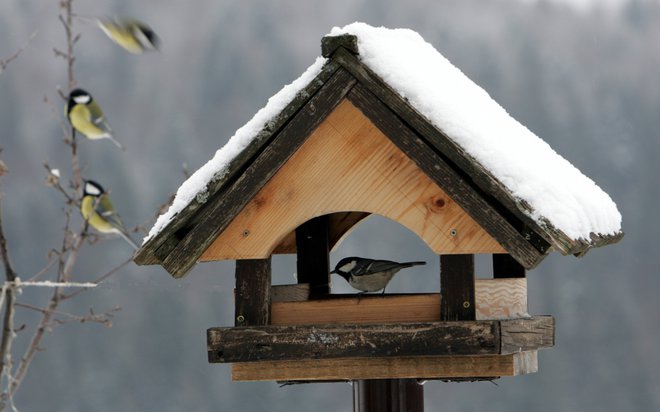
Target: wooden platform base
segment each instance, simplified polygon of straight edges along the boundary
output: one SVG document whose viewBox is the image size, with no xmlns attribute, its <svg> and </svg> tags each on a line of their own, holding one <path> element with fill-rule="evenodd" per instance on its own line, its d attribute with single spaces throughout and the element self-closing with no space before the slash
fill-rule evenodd
<svg viewBox="0 0 660 412">
<path fill-rule="evenodd" d="M 369 358 L 308 360 L 302 361 L 269 361 L 236 363 L 232 364 L 232 380 L 237 381 L 332 381 L 370 379 L 409 378 L 445 379 L 514 376 L 534 373 L 538 371 L 537 351 L 527 351 L 506 355 L 450 356 L 424 357 Z"/>
</svg>

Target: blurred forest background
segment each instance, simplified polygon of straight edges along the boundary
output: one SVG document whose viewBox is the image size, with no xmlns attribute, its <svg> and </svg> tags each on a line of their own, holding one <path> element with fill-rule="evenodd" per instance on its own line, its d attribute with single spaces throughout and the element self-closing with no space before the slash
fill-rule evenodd
<svg viewBox="0 0 660 412">
<path fill-rule="evenodd" d="M 656 0 L 612 1 L 418 0 L 252 1 L 168 0 L 129 2 L 91 0 L 75 3 L 76 13 L 95 16 L 133 16 L 148 22 L 164 41 L 160 53 L 131 56 L 109 41 L 92 23 L 75 22 L 82 35 L 76 50 L 76 78 L 97 99 L 127 152 L 120 152 L 108 141 L 80 143 L 87 176 L 107 186 L 128 227 L 152 219 L 157 208 L 182 183 L 184 165 L 195 171 L 280 88 L 297 77 L 320 53 L 320 39 L 333 27 L 359 20 L 375 25 L 415 29 L 513 115 L 611 194 L 623 214 L 626 235 L 620 244 L 592 251 L 583 259 L 553 255 L 529 273 L 530 313 L 555 315 L 557 323 L 556 348 L 540 352 L 537 374 L 487 383 L 426 383 L 426 410 L 465 411 L 551 411 L 660 410 L 660 323 L 660 255 L 656 238 L 660 229 L 660 185 L 658 181 L 660 142 L 660 3 Z M 84 314 L 93 306 L 98 312 L 120 305 L 112 326 L 66 324 L 47 337 L 15 401 L 21 411 L 314 411 L 352 411 L 352 393 L 349 384 L 323 384 L 281 387 L 274 383 L 231 383 L 229 366 L 206 363 L 205 328 L 233 324 L 233 262 L 199 264 L 184 280 L 173 280 L 162 268 L 131 266 L 62 309 Z M 23 279 L 42 268 L 63 227 L 61 195 L 44 185 L 46 160 L 55 168 L 66 168 L 69 158 L 61 137 L 62 103 L 55 86 L 66 87 L 65 62 L 53 56 L 53 47 L 65 48 L 57 1 L 1 0 L 0 5 L 0 59 L 10 56 L 37 29 L 37 37 L 0 77 L 0 147 L 10 173 L 2 178 L 3 208 L 14 265 Z M 438 259 L 413 234 L 386 219 L 372 218 L 360 226 L 332 255 L 333 264 L 345 255 L 429 261 L 413 283 L 401 273 L 388 288 L 388 292 L 438 291 Z M 119 238 L 84 254 L 76 270 L 96 275 L 128 258 L 132 250 Z M 275 282 L 292 284 L 295 260 L 286 256 L 274 260 Z M 25 290 L 22 300 L 38 299 L 43 291 Z M 337 277 L 332 288 L 340 292 L 350 290 Z M 17 325 L 36 315 L 20 310 Z M 488 260 L 480 259 L 476 269 L 488 274 Z M 56 110 L 42 101 L 46 95 Z"/>
</svg>

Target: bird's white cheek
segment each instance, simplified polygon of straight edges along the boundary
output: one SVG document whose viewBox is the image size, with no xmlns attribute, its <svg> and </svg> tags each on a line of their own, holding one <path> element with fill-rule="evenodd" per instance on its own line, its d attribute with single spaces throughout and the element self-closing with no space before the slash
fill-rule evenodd
<svg viewBox="0 0 660 412">
<path fill-rule="evenodd" d="M 356 261 L 352 261 L 340 267 L 339 270 L 346 273 L 350 272 L 357 264 L 357 262 Z"/>
</svg>

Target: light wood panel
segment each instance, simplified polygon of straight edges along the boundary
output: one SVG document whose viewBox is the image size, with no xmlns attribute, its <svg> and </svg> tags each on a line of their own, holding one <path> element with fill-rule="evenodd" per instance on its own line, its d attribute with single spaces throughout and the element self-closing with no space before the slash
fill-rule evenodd
<svg viewBox="0 0 660 412">
<path fill-rule="evenodd" d="M 433 322 L 440 321 L 441 296 L 437 293 L 433 294 L 390 295 L 345 296 L 337 298 L 307 301 L 310 289 L 304 285 L 281 285 L 273 287 L 271 313 L 271 324 L 276 325 L 357 323 L 397 322 Z M 475 279 L 476 320 L 525 318 L 529 316 L 527 308 L 527 283 L 525 278 L 509 278 L 505 279 Z"/>
<path fill-rule="evenodd" d="M 331 359 L 323 360 L 247 362 L 232 364 L 232 381 L 307 381 L 316 380 L 321 381 L 371 379 L 410 378 L 425 378 L 429 379 L 448 378 L 487 377 L 514 376 L 538 372 L 537 350 L 505 355 L 456 356 L 389 358 Z"/>
<path fill-rule="evenodd" d="M 344 211 L 360 211 L 384 216 L 403 225 L 418 235 L 435 252 L 441 254 L 476 253 L 504 253 L 503 248 L 489 235 L 403 153 L 365 116 L 351 103 L 344 99 L 317 128 L 298 150 L 244 208 L 203 254 L 200 260 L 264 258 L 269 256 L 280 242 L 299 225 L 316 216 Z"/>
</svg>

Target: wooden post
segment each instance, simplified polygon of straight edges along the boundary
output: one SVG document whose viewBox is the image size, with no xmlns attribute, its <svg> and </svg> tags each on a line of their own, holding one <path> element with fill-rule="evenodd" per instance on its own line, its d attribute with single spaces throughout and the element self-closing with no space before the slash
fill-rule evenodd
<svg viewBox="0 0 660 412">
<path fill-rule="evenodd" d="M 494 278 L 525 278 L 525 268 L 516 261 L 511 255 L 507 254 L 493 254 L 493 274 Z"/>
<path fill-rule="evenodd" d="M 384 379 L 380 380 L 361 380 L 353 383 L 353 388 L 354 412 L 422 412 L 424 408 L 423 386 L 414 379 Z"/>
<path fill-rule="evenodd" d="M 253 326 L 268 325 L 270 322 L 270 312 L 271 300 L 270 296 L 271 284 L 271 258 L 259 259 L 237 260 L 235 272 L 236 281 L 235 285 L 235 326 Z"/>
<path fill-rule="evenodd" d="M 310 297 L 329 294 L 330 292 L 330 280 L 329 237 L 328 216 L 324 215 L 312 219 L 299 226 L 296 230 L 297 266 L 297 275 L 298 283 L 309 283 L 310 287 Z"/>
<path fill-rule="evenodd" d="M 442 295 L 441 318 L 444 321 L 471 320 L 476 320 L 475 299 L 474 255 L 470 254 L 462 254 L 458 255 L 440 255 L 441 297 Z"/>
</svg>

